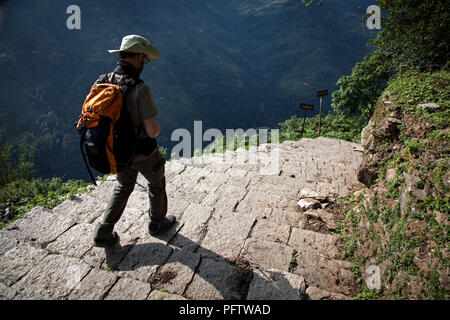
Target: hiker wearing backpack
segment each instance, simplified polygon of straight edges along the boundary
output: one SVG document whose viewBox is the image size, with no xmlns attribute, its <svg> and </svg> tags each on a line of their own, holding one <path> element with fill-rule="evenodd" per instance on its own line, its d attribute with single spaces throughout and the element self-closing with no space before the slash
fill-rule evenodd
<svg viewBox="0 0 450 320">
<path fill-rule="evenodd" d="M 120 58 L 116 68 L 112 73 L 100 76 L 92 88 L 83 106 L 83 111 L 77 127 L 82 137 L 81 143 L 83 156 L 87 166 L 86 155 L 91 166 L 103 173 L 117 173 L 117 183 L 102 221 L 95 229 L 94 244 L 99 247 L 105 247 L 110 246 L 118 240 L 118 234 L 112 230 L 120 218 L 125 208 L 129 197 L 133 191 L 139 172 L 147 179 L 150 205 L 150 222 L 148 227 L 150 235 L 155 235 L 162 231 L 167 229 L 174 225 L 176 219 L 173 215 L 167 216 L 167 196 L 165 188 L 165 160 L 159 151 L 156 139 L 160 132 L 160 126 L 155 118 L 158 113 L 149 87 L 139 78 L 147 62 L 159 60 L 159 52 L 151 45 L 147 39 L 137 35 L 130 35 L 123 37 L 120 50 L 108 50 Z M 116 105 L 118 109 L 112 113 Z M 104 107 L 107 100 L 108 106 Z"/>
</svg>

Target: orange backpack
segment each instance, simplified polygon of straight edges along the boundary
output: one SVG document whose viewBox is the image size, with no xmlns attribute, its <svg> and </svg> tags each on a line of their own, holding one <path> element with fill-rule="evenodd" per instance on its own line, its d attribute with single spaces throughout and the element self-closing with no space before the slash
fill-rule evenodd
<svg viewBox="0 0 450 320">
<path fill-rule="evenodd" d="M 90 176 L 95 185 L 95 180 L 89 167 L 87 161 L 91 167 L 104 174 L 116 174 L 129 164 L 136 146 L 136 137 L 126 105 L 126 97 L 127 93 L 137 82 L 131 78 L 127 78 L 123 75 L 111 73 L 106 75 L 102 75 L 93 85 L 83 104 L 81 114 L 76 124 L 76 128 L 80 134 L 80 147 L 82 155 Z"/>
</svg>

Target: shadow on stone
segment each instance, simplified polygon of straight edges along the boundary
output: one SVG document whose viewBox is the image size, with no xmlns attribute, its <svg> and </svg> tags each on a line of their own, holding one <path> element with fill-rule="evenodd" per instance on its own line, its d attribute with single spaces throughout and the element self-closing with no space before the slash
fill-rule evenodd
<svg viewBox="0 0 450 320">
<path fill-rule="evenodd" d="M 253 269 L 247 261 L 239 258 L 235 261 L 231 261 L 222 256 L 203 247 L 180 234 L 176 234 L 178 238 L 184 244 L 183 248 L 171 246 L 158 242 L 137 243 L 121 246 L 119 242 L 112 248 L 105 249 L 106 263 L 110 270 L 119 272 L 119 275 L 130 276 L 141 281 L 151 283 L 154 289 L 165 289 L 171 293 L 175 293 L 194 300 L 245 300 L 301 300 L 306 299 L 305 292 L 306 286 L 303 277 L 280 270 L 267 270 Z M 162 234 L 157 239 L 164 239 L 166 235 Z M 190 250 L 185 248 L 195 248 Z"/>
</svg>

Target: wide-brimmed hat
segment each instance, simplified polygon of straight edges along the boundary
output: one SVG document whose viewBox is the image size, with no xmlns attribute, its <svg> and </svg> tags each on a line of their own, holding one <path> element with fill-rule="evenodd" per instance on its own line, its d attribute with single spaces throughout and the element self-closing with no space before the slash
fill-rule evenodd
<svg viewBox="0 0 450 320">
<path fill-rule="evenodd" d="M 156 61 L 159 59 L 160 55 L 157 49 L 151 45 L 147 39 L 138 35 L 128 35 L 122 38 L 121 46 L 119 50 L 107 50 L 111 53 L 115 55 L 120 58 L 120 53 L 122 52 L 143 53 L 151 61 Z"/>
</svg>

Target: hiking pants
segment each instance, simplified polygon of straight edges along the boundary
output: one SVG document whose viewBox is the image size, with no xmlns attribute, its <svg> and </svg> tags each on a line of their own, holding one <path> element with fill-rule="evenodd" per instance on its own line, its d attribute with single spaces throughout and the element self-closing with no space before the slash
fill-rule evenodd
<svg viewBox="0 0 450 320">
<path fill-rule="evenodd" d="M 126 206 L 129 197 L 133 191 L 137 178 L 139 172 L 148 180 L 148 190 L 150 205 L 149 217 L 152 224 L 157 226 L 163 222 L 167 212 L 167 196 L 165 188 L 165 160 L 157 148 L 149 156 L 139 155 L 135 156 L 131 165 L 125 168 L 117 174 L 118 185 L 113 189 L 113 194 L 106 211 L 101 224 L 97 226 L 95 233 L 95 239 L 105 239 L 110 237 L 115 225 L 120 218 Z"/>
</svg>

